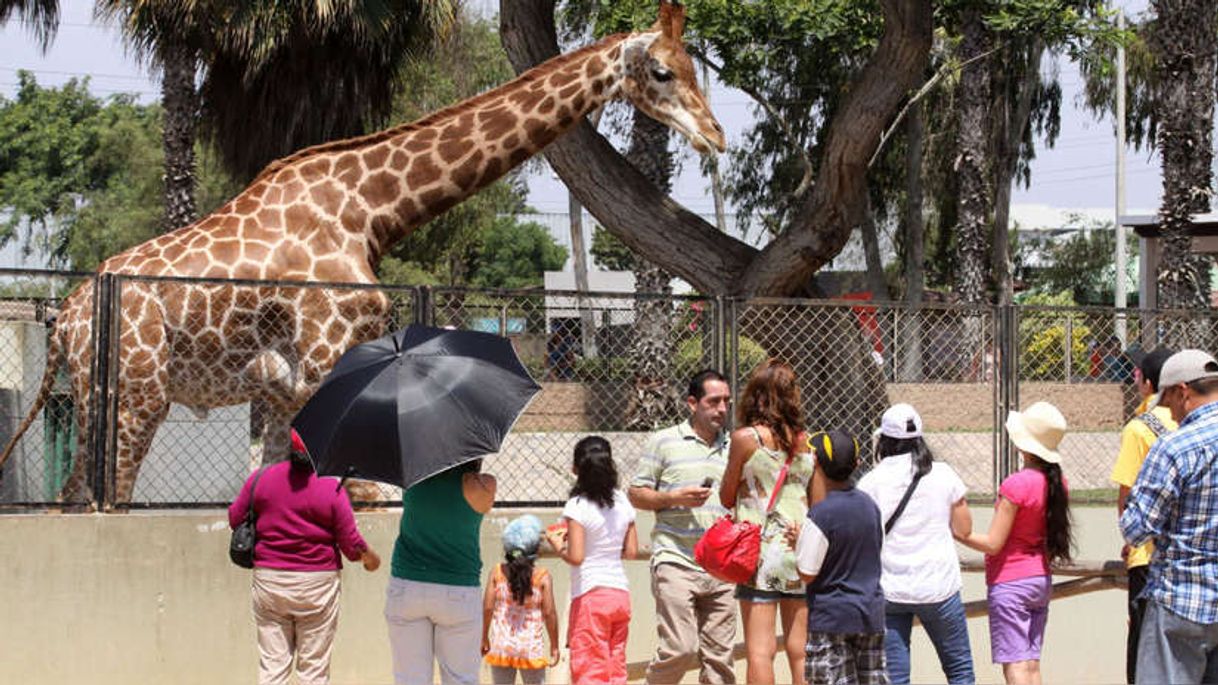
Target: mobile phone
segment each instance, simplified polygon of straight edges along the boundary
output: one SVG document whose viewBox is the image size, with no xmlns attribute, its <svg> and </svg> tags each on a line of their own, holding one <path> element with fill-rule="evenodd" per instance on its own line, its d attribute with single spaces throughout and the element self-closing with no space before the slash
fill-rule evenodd
<svg viewBox="0 0 1218 685">
<path fill-rule="evenodd" d="M 702 482 L 701 487 L 706 488 L 713 488 L 715 483 L 714 479 L 710 477 L 706 477 Z"/>
</svg>

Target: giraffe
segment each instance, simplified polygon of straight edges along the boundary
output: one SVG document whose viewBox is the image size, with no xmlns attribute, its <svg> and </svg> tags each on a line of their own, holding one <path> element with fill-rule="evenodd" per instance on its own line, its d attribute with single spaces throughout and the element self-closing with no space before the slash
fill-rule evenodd
<svg viewBox="0 0 1218 685">
<path fill-rule="evenodd" d="M 216 280 L 188 283 L 171 280 L 125 280 L 118 295 L 116 433 L 112 501 L 130 502 L 139 467 L 172 402 L 197 411 L 261 399 L 271 410 L 264 438 L 263 462 L 281 458 L 288 446 L 288 423 L 345 349 L 381 335 L 390 302 L 377 288 L 353 288 L 335 294 L 318 289 L 273 287 L 249 281 L 306 282 L 376 285 L 376 264 L 395 242 L 525 161 L 609 100 L 623 99 L 682 134 L 702 154 L 724 151 L 724 135 L 698 86 L 693 65 L 683 46 L 684 8 L 661 0 L 658 20 L 649 30 L 613 35 L 537 66 L 506 84 L 410 123 L 368 135 L 309 147 L 270 164 L 242 192 L 209 216 L 111 257 L 100 265 L 99 273 L 146 277 L 193 277 Z M 58 366 L 66 361 L 76 407 L 89 407 L 94 285 L 90 280 L 67 297 L 50 336 L 46 371 L 34 404 L 0 457 L 2 465 L 49 395 Z M 86 411 L 77 411 L 80 442 L 61 500 L 78 503 L 94 497 L 87 483 Z"/>
</svg>

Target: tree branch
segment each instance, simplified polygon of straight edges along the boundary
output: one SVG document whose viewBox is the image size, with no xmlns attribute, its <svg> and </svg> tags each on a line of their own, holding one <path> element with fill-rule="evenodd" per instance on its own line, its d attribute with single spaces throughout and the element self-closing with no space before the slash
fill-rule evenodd
<svg viewBox="0 0 1218 685">
<path fill-rule="evenodd" d="M 854 80 L 849 94 L 830 125 L 815 185 L 800 207 L 792 226 L 768 245 L 750 267 L 736 290 L 747 294 L 784 295 L 805 292 L 809 281 L 818 269 L 839 253 L 864 215 L 867 187 L 867 163 L 879 144 L 884 129 L 927 68 L 932 41 L 933 15 L 930 0 L 881 0 L 885 21 L 884 33 L 869 63 Z"/>
<path fill-rule="evenodd" d="M 804 174 L 794 193 L 796 197 L 800 197 L 810 188 L 814 174 L 814 166 L 810 156 L 792 129 L 789 123 L 767 99 L 754 89 L 744 84 L 732 84 L 732 86 L 744 92 L 765 109 L 768 114 L 780 125 L 788 141 L 799 155 L 804 170 Z M 691 46 L 687 46 L 687 51 L 696 56 L 705 64 L 717 74 L 722 75 L 722 66 L 715 63 L 702 51 Z"/>
<path fill-rule="evenodd" d="M 726 234 L 665 196 L 586 122 L 582 122 L 544 150 L 547 161 L 571 191 L 598 221 L 630 248 L 692 284 L 698 291 L 709 295 L 730 293 L 749 267 L 758 250 Z M 513 0 L 501 3 L 500 31 L 502 43 L 517 73 L 522 72 L 559 54 L 554 17 L 554 0 Z"/>
<path fill-rule="evenodd" d="M 985 58 L 1002 48 L 996 47 L 988 51 L 966 60 L 958 65 L 950 62 L 944 64 L 905 104 L 882 136 L 879 144 L 868 164 L 869 169 L 874 165 L 889 139 L 902 124 L 910 108 L 928 94 L 949 72 L 963 69 L 972 63 Z"/>
</svg>

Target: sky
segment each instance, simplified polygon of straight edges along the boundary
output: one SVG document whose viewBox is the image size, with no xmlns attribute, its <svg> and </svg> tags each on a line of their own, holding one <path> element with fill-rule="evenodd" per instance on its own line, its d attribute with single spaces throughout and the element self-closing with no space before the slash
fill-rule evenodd
<svg viewBox="0 0 1218 685">
<path fill-rule="evenodd" d="M 1111 119 L 1096 120 L 1080 106 L 1081 78 L 1075 65 L 1064 57 L 1045 61 L 1042 70 L 1058 69 L 1063 90 L 1062 131 L 1054 148 L 1039 147 L 1032 164 L 1032 186 L 1015 190 L 1012 196 L 1014 220 L 1040 221 L 1075 210 L 1107 220 L 1114 216 L 1115 188 L 1115 135 Z M 102 95 L 124 92 L 137 92 L 145 103 L 159 99 L 159 86 L 125 49 L 117 30 L 92 18 L 92 2 L 85 0 L 62 0 L 62 19 L 59 31 L 49 50 L 43 53 L 30 33 L 15 20 L 0 29 L 0 94 L 11 98 L 15 92 L 19 68 L 32 71 L 41 85 L 60 85 L 71 77 L 89 76 L 91 92 Z M 1127 188 L 1126 213 L 1151 213 L 1158 204 L 1161 188 L 1157 155 L 1129 148 L 1126 156 Z M 708 93 L 712 107 L 728 135 L 729 145 L 740 142 L 753 119 L 753 104 L 746 94 L 715 82 Z M 695 213 L 710 214 L 714 210 L 708 180 L 702 176 L 692 150 L 683 139 L 678 144 L 684 160 L 672 197 Z M 567 212 L 567 192 L 559 179 L 547 169 L 528 178 L 530 206 L 543 213 Z M 1113 3 L 1131 15 L 1146 11 L 1147 0 L 1125 0 Z M 474 9 L 493 15 L 498 5 L 494 0 L 472 0 Z M 0 265 L 13 266 L 11 251 L 0 252 Z"/>
</svg>

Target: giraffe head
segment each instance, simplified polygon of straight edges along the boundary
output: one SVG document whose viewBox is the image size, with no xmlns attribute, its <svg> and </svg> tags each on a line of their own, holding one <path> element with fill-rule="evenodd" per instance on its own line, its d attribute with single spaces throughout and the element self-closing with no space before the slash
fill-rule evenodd
<svg viewBox="0 0 1218 685">
<path fill-rule="evenodd" d="M 622 95 L 649 116 L 667 125 L 687 138 L 696 150 L 703 153 L 725 150 L 725 136 L 698 85 L 695 68 L 684 48 L 682 37 L 685 20 L 684 7 L 667 0 L 661 0 L 658 20 L 652 28 L 633 36 L 627 41 L 622 54 L 625 77 L 622 84 Z"/>
</svg>

